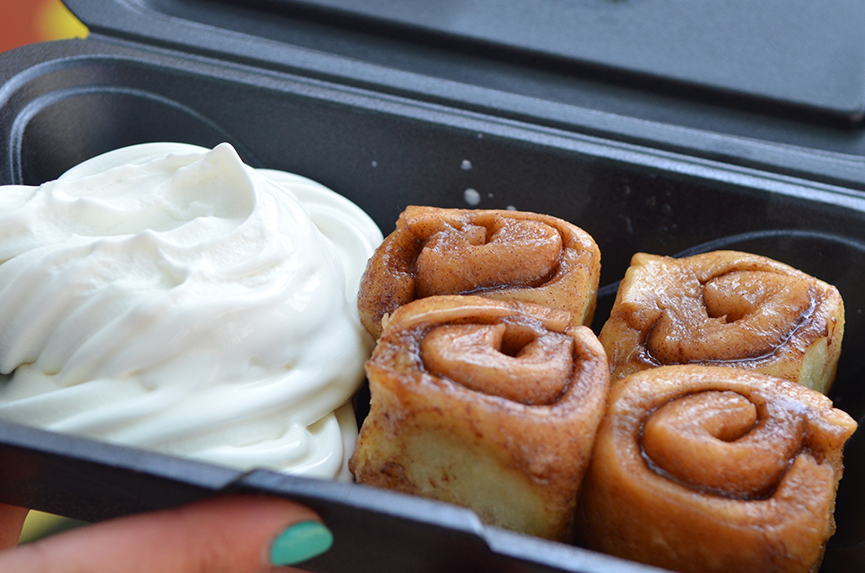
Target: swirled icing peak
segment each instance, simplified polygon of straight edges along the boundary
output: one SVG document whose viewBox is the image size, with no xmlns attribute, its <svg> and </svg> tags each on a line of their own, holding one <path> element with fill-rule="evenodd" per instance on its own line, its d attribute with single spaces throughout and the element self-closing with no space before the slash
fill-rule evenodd
<svg viewBox="0 0 865 573">
<path fill-rule="evenodd" d="M 363 378 L 363 362 L 372 347 L 353 306 L 364 263 L 382 238 L 375 224 L 355 205 L 315 182 L 286 173 L 251 169 L 228 143 L 209 149 L 166 143 L 133 146 L 99 156 L 40 186 L 7 186 L 0 195 L 0 373 L 0 419 L 12 421 L 241 468 L 263 467 L 320 477 L 342 476 L 357 429 L 350 406 L 344 406 Z"/>
</svg>

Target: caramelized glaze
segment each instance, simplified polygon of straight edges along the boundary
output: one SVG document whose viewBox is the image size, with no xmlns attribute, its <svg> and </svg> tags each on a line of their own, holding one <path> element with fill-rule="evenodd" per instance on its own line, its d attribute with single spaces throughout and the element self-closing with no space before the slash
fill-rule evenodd
<svg viewBox="0 0 865 573">
<path fill-rule="evenodd" d="M 560 219 L 540 214 L 501 210 L 468 210 L 410 206 L 399 216 L 395 231 L 388 236 L 370 260 L 360 286 L 358 305 L 362 321 L 370 333 L 376 338 L 380 335 L 382 317 L 412 300 L 438 295 L 471 294 L 499 300 L 518 300 L 541 304 L 570 312 L 574 324 L 589 324 L 594 311 L 600 270 L 600 253 L 593 239 L 585 231 Z"/>
<path fill-rule="evenodd" d="M 384 320 L 384 331 L 366 368 L 371 390 L 371 410 L 362 427 L 350 466 L 358 482 L 444 500 L 471 508 L 486 522 L 538 536 L 562 540 L 569 538 L 577 492 L 588 463 L 595 432 L 605 409 L 610 379 L 602 347 L 588 327 L 572 325 L 569 313 L 529 303 L 497 301 L 473 296 L 433 296 L 404 305 Z"/>
<path fill-rule="evenodd" d="M 610 318 L 601 331 L 600 338 L 609 356 L 614 380 L 636 371 L 661 365 L 686 364 L 724 365 L 755 370 L 797 382 L 826 393 L 834 379 L 844 326 L 844 306 L 837 288 L 781 263 L 751 254 L 729 251 L 719 251 L 681 259 L 642 254 L 635 255 L 619 290 Z"/>
<path fill-rule="evenodd" d="M 578 520 L 585 543 L 591 548 L 633 560 L 683 572 L 808 572 L 818 566 L 827 540 L 834 531 L 833 513 L 835 494 L 843 470 L 842 453 L 845 442 L 856 429 L 856 422 L 841 410 L 834 409 L 828 398 L 803 386 L 747 370 L 705 366 L 665 366 L 636 373 L 618 382 L 611 391 L 610 407 L 597 435 L 592 462 L 579 496 Z"/>
</svg>

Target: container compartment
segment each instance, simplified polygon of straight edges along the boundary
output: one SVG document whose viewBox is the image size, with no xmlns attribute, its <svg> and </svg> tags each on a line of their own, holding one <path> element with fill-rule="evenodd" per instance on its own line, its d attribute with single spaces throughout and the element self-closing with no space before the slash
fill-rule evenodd
<svg viewBox="0 0 865 573">
<path fill-rule="evenodd" d="M 0 58 L 0 183 L 38 184 L 55 177 L 78 162 L 116 147 L 145 141 L 174 140 L 209 146 L 227 139 L 250 165 L 293 171 L 326 184 L 362 206 L 387 234 L 406 204 L 427 204 L 446 207 L 515 208 L 552 214 L 578 224 L 594 236 L 602 252 L 602 289 L 594 328 L 602 325 L 630 257 L 637 251 L 671 255 L 720 248 L 737 248 L 776 258 L 837 285 L 846 301 L 847 328 L 838 376 L 830 396 L 861 423 L 865 417 L 865 394 L 859 381 L 865 370 L 865 356 L 856 350 L 865 342 L 865 198 L 857 191 L 480 112 L 274 70 L 122 42 L 95 39 L 24 48 Z M 224 491 L 268 492 L 297 499 L 319 510 L 338 536 L 333 550 L 307 565 L 315 571 L 443 570 L 490 571 L 641 571 L 650 569 L 584 550 L 485 527 L 467 510 L 361 486 L 309 480 L 262 471 L 243 474 L 217 467 L 0 423 L 0 500 L 91 521 L 175 504 Z M 859 511 L 855 492 L 865 485 L 865 443 L 859 431 L 848 445 L 837 508 L 838 532 L 831 541 L 822 571 L 848 571 L 865 562 L 865 518 Z"/>
</svg>

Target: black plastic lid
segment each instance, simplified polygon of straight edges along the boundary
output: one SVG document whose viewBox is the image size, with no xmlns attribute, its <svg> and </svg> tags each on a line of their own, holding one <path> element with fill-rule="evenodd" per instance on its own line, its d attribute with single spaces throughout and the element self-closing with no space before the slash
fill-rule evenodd
<svg viewBox="0 0 865 573">
<path fill-rule="evenodd" d="M 682 0 L 550 0 L 502 2 L 352 2 L 341 0 L 65 0 L 96 38 L 133 43 L 146 50 L 162 48 L 295 74 L 533 124 L 602 137 L 865 191 L 865 46 L 856 36 L 865 23 L 865 2 L 830 0 L 816 4 L 800 0 L 770 0 L 752 5 L 742 0 L 689 3 Z"/>
<path fill-rule="evenodd" d="M 274 5 L 324 8 L 336 15 L 361 18 L 454 41 L 482 42 L 503 51 L 520 51 L 660 81 L 670 81 L 762 99 L 781 105 L 794 105 L 858 121 L 865 110 L 865 44 L 860 39 L 865 23 L 865 4 L 858 0 L 764 0 L 760 2 L 745 0 L 667 0 L 662 2 L 642 0 L 468 0 L 429 2 L 424 0 L 270 0 Z"/>
</svg>

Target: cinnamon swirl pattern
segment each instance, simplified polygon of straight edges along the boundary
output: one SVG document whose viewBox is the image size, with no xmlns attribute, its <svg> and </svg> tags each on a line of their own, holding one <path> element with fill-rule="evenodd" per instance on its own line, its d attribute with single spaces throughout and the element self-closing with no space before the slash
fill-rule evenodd
<svg viewBox="0 0 865 573">
<path fill-rule="evenodd" d="M 826 393 L 834 381 L 844 327 L 844 305 L 836 288 L 789 266 L 761 256 L 732 251 L 717 251 L 680 259 L 639 253 L 634 256 L 619 289 L 610 317 L 599 336 L 608 356 L 614 381 L 634 372 L 662 365 L 683 364 L 721 365 L 754 370 L 796 382 L 813 389 Z"/>
<path fill-rule="evenodd" d="M 471 296 L 433 296 L 402 306 L 384 320 L 384 331 L 366 368 L 371 390 L 371 410 L 363 424 L 350 466 L 358 482 L 433 498 L 472 508 L 485 522 L 534 535 L 561 540 L 570 537 L 576 495 L 586 469 L 597 427 L 605 409 L 609 386 L 609 375 L 602 347 L 588 327 L 571 325 L 569 313 L 529 303 L 500 301 Z"/>
<path fill-rule="evenodd" d="M 746 370 L 701 366 L 668 366 L 636 373 L 615 384 L 610 395 L 610 407 L 598 432 L 592 462 L 583 485 L 577 511 L 580 532 L 589 548 L 681 572 L 809 572 L 819 567 L 826 540 L 834 533 L 833 509 L 836 489 L 842 474 L 842 447 L 856 429 L 856 422 L 819 393 L 793 383 Z"/>
<path fill-rule="evenodd" d="M 414 299 L 437 295 L 472 294 L 500 300 L 517 300 L 536 303 L 571 312 L 575 324 L 590 324 L 595 307 L 600 270 L 600 252 L 593 238 L 583 230 L 560 219 L 540 214 L 502 210 L 470 210 L 409 206 L 399 217 L 394 232 L 389 235 L 371 258 L 361 282 L 358 304 L 362 322 L 376 339 L 380 334 L 382 317 Z"/>
</svg>

